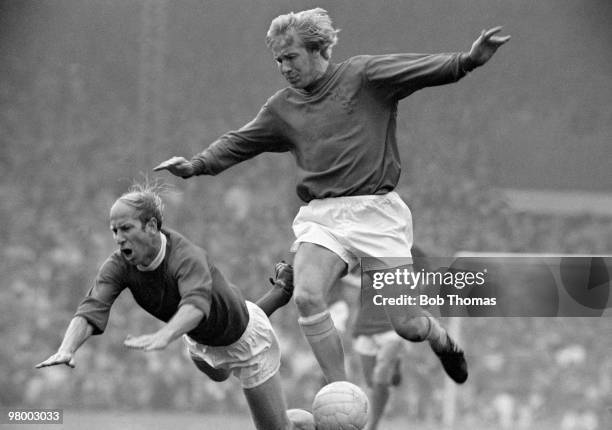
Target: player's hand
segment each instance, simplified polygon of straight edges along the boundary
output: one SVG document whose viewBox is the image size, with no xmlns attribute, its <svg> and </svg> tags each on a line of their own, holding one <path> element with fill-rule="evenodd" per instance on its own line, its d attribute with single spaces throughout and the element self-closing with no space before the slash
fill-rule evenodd
<svg viewBox="0 0 612 430">
<path fill-rule="evenodd" d="M 160 331 L 152 334 L 148 334 L 139 336 L 134 336 L 128 335 L 124 341 L 124 345 L 129 348 L 147 351 L 160 350 L 165 349 L 170 342 L 169 338 Z"/>
<path fill-rule="evenodd" d="M 486 63 L 491 58 L 498 48 L 510 40 L 511 36 L 499 36 L 497 35 L 502 29 L 501 25 L 488 30 L 482 30 L 481 34 L 474 42 L 468 55 L 470 59 L 474 64 L 474 66 L 480 66 Z"/>
<path fill-rule="evenodd" d="M 154 171 L 168 170 L 172 174 L 186 179 L 194 175 L 195 171 L 193 166 L 191 162 L 183 157 L 177 157 L 175 156 L 165 161 L 154 167 Z"/>
<path fill-rule="evenodd" d="M 293 290 L 293 269 L 292 265 L 288 264 L 284 260 L 275 264 L 275 273 L 274 278 L 269 278 L 269 280 L 272 285 Z"/>
<path fill-rule="evenodd" d="M 72 368 L 74 368 L 76 365 L 73 353 L 67 352 L 58 351 L 58 352 L 49 357 L 48 359 L 36 365 L 35 368 L 40 368 L 64 364 Z"/>
</svg>

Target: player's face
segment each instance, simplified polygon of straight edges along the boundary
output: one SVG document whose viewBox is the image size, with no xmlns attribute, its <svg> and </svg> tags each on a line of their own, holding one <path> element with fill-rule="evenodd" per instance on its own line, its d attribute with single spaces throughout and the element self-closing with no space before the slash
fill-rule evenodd
<svg viewBox="0 0 612 430">
<path fill-rule="evenodd" d="M 138 218 L 138 213 L 134 208 L 118 200 L 111 208 L 110 217 L 110 228 L 122 254 L 128 263 L 135 265 L 147 265 L 151 263 L 157 254 L 156 242 L 155 239 L 158 233 L 153 221 L 144 225 Z"/>
<path fill-rule="evenodd" d="M 272 53 L 281 73 L 292 87 L 298 89 L 303 89 L 307 87 L 320 77 L 322 76 L 328 63 L 326 62 L 318 51 L 308 51 L 302 44 L 299 38 L 290 34 L 278 39 L 272 46 Z"/>
</svg>

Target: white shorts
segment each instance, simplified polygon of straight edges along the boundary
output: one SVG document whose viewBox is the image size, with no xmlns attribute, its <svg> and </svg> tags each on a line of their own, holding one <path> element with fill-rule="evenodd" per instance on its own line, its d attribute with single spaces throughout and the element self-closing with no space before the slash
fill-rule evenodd
<svg viewBox="0 0 612 430">
<path fill-rule="evenodd" d="M 411 250 L 413 239 L 411 211 L 395 191 L 382 195 L 374 195 L 339 197 L 312 200 L 308 205 L 301 207 L 293 223 L 293 229 L 296 239 L 291 249 L 294 253 L 302 242 L 314 243 L 332 251 L 348 264 L 349 271 L 359 264 L 359 259 L 363 257 L 373 257 L 377 259 L 375 264 L 365 270 L 389 268 L 412 263 Z"/>
<path fill-rule="evenodd" d="M 267 316 L 256 304 L 246 301 L 249 314 L 249 321 L 245 330 L 240 339 L 230 345 L 213 347 L 197 343 L 187 335 L 183 336 L 189 353 L 205 361 L 215 369 L 224 369 L 229 371 L 241 381 L 242 387 L 247 389 L 259 386 L 276 374 L 280 366 L 280 349 L 278 340 Z"/>
<path fill-rule="evenodd" d="M 359 354 L 376 357 L 376 364 L 373 370 L 372 378 L 375 383 L 389 384 L 393 376 L 395 370 L 394 366 L 397 361 L 401 359 L 401 355 L 406 351 L 407 341 L 397 334 L 394 330 L 384 332 L 371 335 L 361 335 L 357 337 L 353 343 L 353 350 Z"/>
</svg>

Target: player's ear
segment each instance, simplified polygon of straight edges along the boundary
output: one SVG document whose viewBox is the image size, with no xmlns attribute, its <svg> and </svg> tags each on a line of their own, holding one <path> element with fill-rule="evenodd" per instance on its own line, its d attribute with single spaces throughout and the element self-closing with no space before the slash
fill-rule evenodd
<svg viewBox="0 0 612 430">
<path fill-rule="evenodd" d="M 147 231 L 156 232 L 158 231 L 158 225 L 159 225 L 158 221 L 156 217 L 151 217 L 147 222 L 145 225 L 145 228 Z"/>
</svg>

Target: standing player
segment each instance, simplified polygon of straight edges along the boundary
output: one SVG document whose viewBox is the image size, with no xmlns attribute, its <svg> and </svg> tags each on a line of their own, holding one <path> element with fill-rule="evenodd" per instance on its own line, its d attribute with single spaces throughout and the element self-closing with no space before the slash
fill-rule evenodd
<svg viewBox="0 0 612 430">
<path fill-rule="evenodd" d="M 280 353 L 278 341 L 266 315 L 289 301 L 293 287 L 291 267 L 281 263 L 276 266 L 277 283 L 259 302 L 264 309 L 243 299 L 241 292 L 227 281 L 221 273 L 210 261 L 206 252 L 173 230 L 162 228 L 163 206 L 159 195 L 150 188 L 137 186 L 114 203 L 110 211 L 110 229 L 119 248 L 100 267 L 93 286 L 78 308 L 68 327 L 58 351 L 40 364 L 36 368 L 64 364 L 75 368 L 75 352 L 90 336 L 103 333 L 107 324 L 111 307 L 118 295 L 126 288 L 130 290 L 136 302 L 149 313 L 167 323 L 155 333 L 126 338 L 124 345 L 130 348 L 146 351 L 162 350 L 179 337 L 183 336 L 191 357 L 197 367 L 215 381 L 224 381 L 232 373 L 240 379 L 256 428 L 263 430 L 296 428 L 288 419 L 278 371 L 280 364 Z"/>
<path fill-rule="evenodd" d="M 361 257 L 377 257 L 380 264 L 369 269 L 394 269 L 398 266 L 386 257 L 401 257 L 406 265 L 411 263 L 412 227 L 410 210 L 394 190 L 399 179 L 401 165 L 396 137 L 397 102 L 420 89 L 455 82 L 477 67 L 486 63 L 509 38 L 498 36 L 501 27 L 483 31 L 466 53 L 426 54 L 360 55 L 338 64 L 331 62 L 331 55 L 338 33 L 325 10 L 317 8 L 274 18 L 267 34 L 266 42 L 289 86 L 273 95 L 265 104 L 254 119 L 237 131 L 228 132 L 190 160 L 180 157 L 173 157 L 157 166 L 155 170 L 168 169 L 172 174 L 185 178 L 197 175 L 213 175 L 264 152 L 292 152 L 296 159 L 298 177 L 297 194 L 307 205 L 301 208 L 293 223 L 295 236 L 295 301 L 300 315 L 299 323 L 328 381 L 346 380 L 342 343 L 327 309 L 326 296 L 337 280 L 352 269 Z M 399 307 L 387 307 L 387 314 L 395 330 L 405 339 L 416 342 L 428 341 L 452 379 L 461 384 L 467 379 L 467 366 L 462 349 L 448 336 L 444 328 L 424 310 L 418 308 L 408 311 Z M 400 289 L 385 288 L 385 294 L 392 295 Z"/>
</svg>

